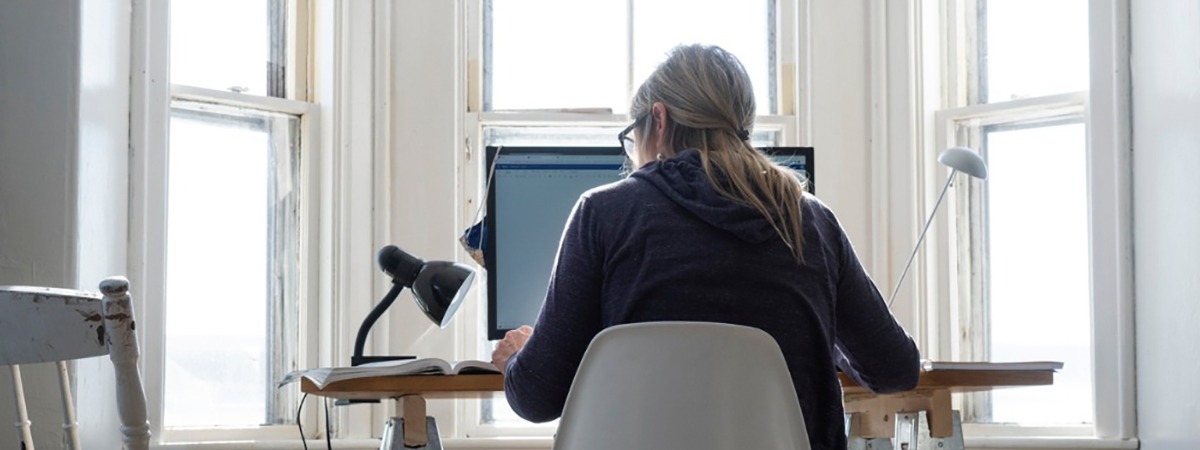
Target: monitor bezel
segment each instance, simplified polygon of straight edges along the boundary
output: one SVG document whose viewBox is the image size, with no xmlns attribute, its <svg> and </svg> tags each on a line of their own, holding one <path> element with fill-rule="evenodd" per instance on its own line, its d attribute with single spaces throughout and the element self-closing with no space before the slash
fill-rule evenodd
<svg viewBox="0 0 1200 450">
<path fill-rule="evenodd" d="M 567 155 L 602 155 L 625 156 L 624 151 L 621 147 L 551 146 L 486 146 L 484 172 L 487 185 L 486 200 L 486 214 L 484 220 L 486 232 L 484 238 L 490 244 L 484 246 L 485 269 L 487 274 L 487 338 L 492 341 L 502 339 L 510 329 L 497 329 L 497 277 L 493 276 L 496 272 L 496 256 L 497 246 L 495 217 L 495 193 L 496 187 L 493 169 L 496 159 L 500 152 L 509 153 L 544 155 L 562 154 Z M 800 156 L 804 158 L 808 193 L 815 193 L 814 147 L 777 147 L 758 147 L 759 150 L 770 156 Z"/>
</svg>

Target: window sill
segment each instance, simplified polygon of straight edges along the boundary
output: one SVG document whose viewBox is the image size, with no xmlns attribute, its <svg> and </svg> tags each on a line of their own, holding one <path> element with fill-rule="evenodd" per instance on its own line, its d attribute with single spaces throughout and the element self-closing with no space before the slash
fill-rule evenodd
<svg viewBox="0 0 1200 450">
<path fill-rule="evenodd" d="M 304 445 L 298 440 L 240 440 L 236 441 L 188 442 L 177 442 L 152 445 L 152 450 L 304 450 Z M 515 438 L 490 437 L 486 438 L 448 438 L 442 440 L 445 450 L 470 449 L 531 450 L 546 450 L 552 447 L 553 441 L 551 437 L 537 438 Z M 381 442 L 377 439 L 333 439 L 332 444 L 333 449 L 346 450 L 377 450 Z M 309 448 L 324 448 L 325 443 L 324 439 L 308 439 Z"/>
<path fill-rule="evenodd" d="M 1111 439 L 1072 437 L 1045 437 L 1039 438 L 1019 437 L 979 437 L 965 439 L 966 449 L 1011 450 L 1129 450 L 1137 449 L 1139 444 L 1137 439 Z M 467 449 L 531 450 L 546 450 L 552 447 L 553 439 L 548 437 L 538 438 L 513 438 L 489 437 L 487 438 L 453 438 L 443 439 L 444 448 L 448 450 Z M 286 440 L 282 441 L 238 441 L 175 443 L 153 445 L 154 450 L 299 450 L 304 448 L 299 440 Z M 379 441 L 375 439 L 334 439 L 332 448 L 344 450 L 372 450 L 379 448 Z M 324 440 L 310 439 L 309 443 L 318 447 L 323 445 Z"/>
<path fill-rule="evenodd" d="M 498 437 L 483 437 L 479 438 L 455 438 L 443 440 L 444 446 L 447 450 L 466 449 L 491 449 L 514 450 L 541 450 L 550 449 L 553 445 L 553 438 L 549 437 L 522 437 L 518 438 Z"/>
<path fill-rule="evenodd" d="M 226 441 L 192 442 L 178 442 L 155 444 L 150 447 L 154 450 L 303 450 L 305 447 L 299 439 L 291 440 L 248 440 Z M 380 441 L 376 439 L 332 439 L 332 448 L 340 450 L 377 450 L 380 446 Z M 325 448 L 325 443 L 324 439 L 308 439 L 309 448 Z"/>
<path fill-rule="evenodd" d="M 1139 442 L 1136 438 L 1126 439 L 1084 437 L 965 437 L 964 444 L 969 449 L 1010 450 L 1057 450 L 1061 449 L 1084 450 L 1113 450 L 1138 449 Z"/>
<path fill-rule="evenodd" d="M 1138 439 L 1106 439 L 1086 437 L 981 437 L 977 438 L 965 438 L 966 449 L 1015 450 L 1133 450 L 1138 448 Z M 490 438 L 464 438 L 444 439 L 444 445 L 447 450 L 460 449 L 544 450 L 551 448 L 553 443 L 552 438 Z"/>
</svg>

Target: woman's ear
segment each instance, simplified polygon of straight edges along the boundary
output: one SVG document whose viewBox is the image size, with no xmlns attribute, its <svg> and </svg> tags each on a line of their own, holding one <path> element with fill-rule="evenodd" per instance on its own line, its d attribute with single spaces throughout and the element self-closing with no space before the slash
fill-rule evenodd
<svg viewBox="0 0 1200 450">
<path fill-rule="evenodd" d="M 652 104 L 651 111 L 653 121 L 653 125 L 655 133 L 655 146 L 659 149 L 670 149 L 669 137 L 667 131 L 667 125 L 669 116 L 667 108 L 663 102 L 656 102 Z"/>
</svg>

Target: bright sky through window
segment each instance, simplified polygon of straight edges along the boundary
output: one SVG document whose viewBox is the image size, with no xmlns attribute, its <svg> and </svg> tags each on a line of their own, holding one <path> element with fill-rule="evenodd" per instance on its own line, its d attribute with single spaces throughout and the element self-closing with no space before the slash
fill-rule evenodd
<svg viewBox="0 0 1200 450">
<path fill-rule="evenodd" d="M 1088 61 L 1088 2 L 1084 0 L 997 0 L 986 2 L 986 22 L 979 25 L 986 27 L 986 78 L 987 102 L 992 103 L 1036 96 L 1087 90 L 1089 82 Z"/>
<path fill-rule="evenodd" d="M 752 78 L 760 114 L 770 113 L 771 71 L 771 30 L 767 0 L 640 0 L 633 2 L 633 45 L 630 49 L 629 9 L 626 1 L 566 2 L 554 0 L 492 0 L 490 72 L 484 75 L 491 77 L 491 110 L 582 108 L 609 108 L 618 115 L 627 112 L 629 100 L 635 90 L 676 45 L 696 43 L 718 45 L 738 56 Z"/>
<path fill-rule="evenodd" d="M 171 0 L 171 83 L 225 91 L 234 90 L 261 96 L 266 96 L 270 40 L 269 42 L 268 2 L 263 0 L 254 1 L 236 0 Z"/>
</svg>

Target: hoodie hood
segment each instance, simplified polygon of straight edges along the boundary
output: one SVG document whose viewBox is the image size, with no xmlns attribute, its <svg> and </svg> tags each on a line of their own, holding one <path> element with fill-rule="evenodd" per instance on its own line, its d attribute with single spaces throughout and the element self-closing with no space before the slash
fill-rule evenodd
<svg viewBox="0 0 1200 450">
<path fill-rule="evenodd" d="M 763 215 L 751 206 L 727 197 L 717 192 L 703 168 L 699 151 L 694 149 L 684 151 L 669 159 L 652 162 L 632 174 L 631 177 L 646 181 L 656 188 L 672 201 L 690 212 L 701 220 L 719 229 L 725 230 L 750 243 L 761 243 L 778 236 L 776 231 Z"/>
</svg>

